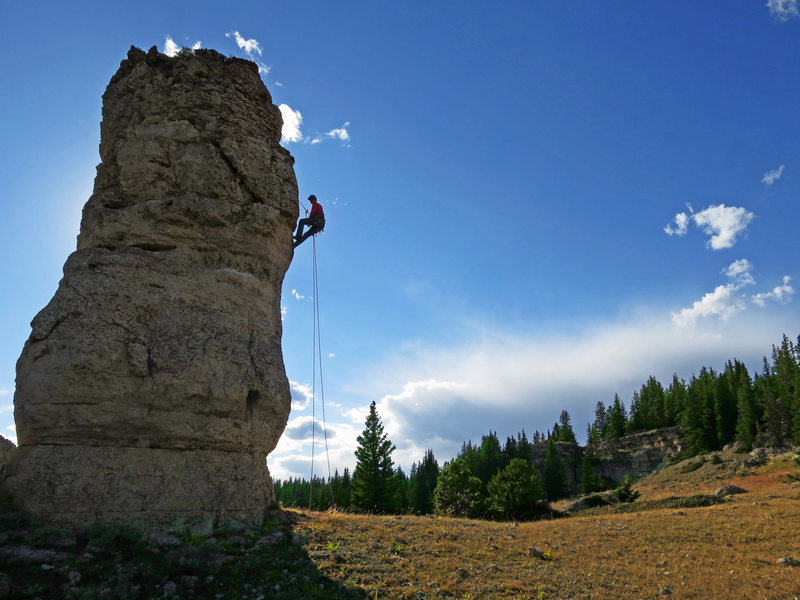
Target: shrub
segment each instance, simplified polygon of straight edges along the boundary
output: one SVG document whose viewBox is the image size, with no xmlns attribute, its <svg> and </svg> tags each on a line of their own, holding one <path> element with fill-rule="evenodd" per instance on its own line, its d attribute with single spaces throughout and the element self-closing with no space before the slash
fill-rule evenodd
<svg viewBox="0 0 800 600">
<path fill-rule="evenodd" d="M 640 496 L 639 492 L 632 489 L 632 482 L 630 476 L 626 476 L 614 492 L 614 494 L 620 502 L 629 503 L 633 502 Z"/>
</svg>

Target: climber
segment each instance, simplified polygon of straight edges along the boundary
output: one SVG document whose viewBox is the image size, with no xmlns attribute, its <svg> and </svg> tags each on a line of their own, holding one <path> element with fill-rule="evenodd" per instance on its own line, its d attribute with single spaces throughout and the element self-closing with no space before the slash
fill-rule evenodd
<svg viewBox="0 0 800 600">
<path fill-rule="evenodd" d="M 293 247 L 296 248 L 310 236 L 322 232 L 325 226 L 325 219 L 322 207 L 318 202 L 315 195 L 311 194 L 308 198 L 311 204 L 311 209 L 310 214 L 306 210 L 307 218 L 299 220 L 296 234 L 293 236 L 294 242 Z M 303 229 L 304 225 L 310 227 L 303 235 Z"/>
</svg>

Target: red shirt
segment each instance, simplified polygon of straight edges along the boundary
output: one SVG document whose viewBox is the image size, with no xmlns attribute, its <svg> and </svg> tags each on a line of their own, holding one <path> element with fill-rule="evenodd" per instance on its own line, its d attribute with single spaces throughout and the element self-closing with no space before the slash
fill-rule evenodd
<svg viewBox="0 0 800 600">
<path fill-rule="evenodd" d="M 313 203 L 312 204 L 310 214 L 309 216 L 313 218 L 313 217 L 317 216 L 324 217 L 324 213 L 321 205 L 317 202 Z"/>
</svg>

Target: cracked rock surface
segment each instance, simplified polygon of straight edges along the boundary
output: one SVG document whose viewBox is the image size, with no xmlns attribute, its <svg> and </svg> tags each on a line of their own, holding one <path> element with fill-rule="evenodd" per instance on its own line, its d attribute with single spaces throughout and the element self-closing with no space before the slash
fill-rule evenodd
<svg viewBox="0 0 800 600">
<path fill-rule="evenodd" d="M 204 49 L 172 57 L 132 48 L 104 93 L 99 165 L 93 194 L 84 207 L 77 249 L 65 262 L 64 276 L 53 299 L 32 321 L 32 333 L 17 364 L 15 411 L 19 447 L 5 468 L 3 487 L 21 507 L 56 523 L 130 518 L 154 520 L 203 515 L 219 518 L 259 519 L 275 502 L 265 456 L 275 447 L 289 416 L 290 394 L 281 354 L 280 286 L 292 257 L 291 236 L 297 216 L 297 187 L 291 155 L 279 145 L 282 119 L 253 63 Z"/>
</svg>

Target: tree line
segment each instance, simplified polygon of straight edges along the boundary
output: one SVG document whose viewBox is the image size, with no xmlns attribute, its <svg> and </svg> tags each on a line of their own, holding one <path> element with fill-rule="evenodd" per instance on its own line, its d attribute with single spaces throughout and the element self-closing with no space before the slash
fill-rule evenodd
<svg viewBox="0 0 800 600">
<path fill-rule="evenodd" d="M 800 444 L 800 335 L 795 343 L 784 335 L 780 346 L 773 346 L 771 360 L 764 358 L 761 371 L 751 376 L 744 364 L 736 359 L 727 363 L 721 373 L 705 366 L 687 382 L 675 375 L 667 388 L 651 376 L 634 395 L 627 409 L 617 394 L 611 404 L 596 403 L 594 422 L 587 424 L 587 447 L 584 453 L 577 451 L 577 441 L 568 411 L 562 410 L 558 421 L 543 434 L 536 430 L 530 440 L 524 430 L 501 443 L 495 431 L 482 436 L 480 445 L 465 441 L 458 455 L 440 468 L 432 450 L 427 450 L 421 462 L 413 464 L 408 475 L 394 465 L 391 455 L 395 448 L 385 433 L 374 401 L 358 441 L 354 473 L 347 469 L 329 479 L 275 481 L 276 498 L 285 506 L 324 509 L 332 506 L 375 513 L 445 514 L 455 516 L 507 519 L 535 518 L 551 511 L 547 502 L 572 495 L 603 490 L 618 483 L 603 480 L 596 472 L 597 461 L 591 447 L 602 440 L 665 427 L 680 426 L 687 456 L 717 450 L 736 440 L 743 452 L 758 446 L 777 446 Z"/>
<path fill-rule="evenodd" d="M 612 404 L 606 406 L 600 401 L 596 405 L 594 422 L 587 427 L 587 437 L 590 443 L 603 439 L 611 439 L 637 432 L 680 425 L 682 438 L 689 444 L 688 454 L 697 454 L 720 449 L 731 442 L 738 441 L 743 452 L 758 446 L 780 447 L 786 445 L 800 444 L 800 335 L 795 343 L 784 335 L 780 346 L 773 346 L 771 360 L 764 356 L 761 371 L 751 376 L 745 364 L 735 359 L 727 362 L 721 373 L 705 366 L 687 382 L 674 375 L 667 389 L 652 376 L 634 395 L 627 410 L 617 394 Z"/>
</svg>

